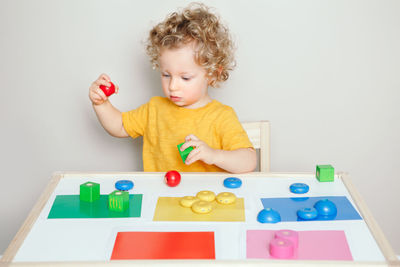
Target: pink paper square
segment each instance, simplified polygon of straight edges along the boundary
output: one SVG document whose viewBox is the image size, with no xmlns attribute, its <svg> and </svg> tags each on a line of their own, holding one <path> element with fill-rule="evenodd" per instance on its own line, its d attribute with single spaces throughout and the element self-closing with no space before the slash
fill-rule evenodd
<svg viewBox="0 0 400 267">
<path fill-rule="evenodd" d="M 344 231 L 298 231 L 299 237 L 299 246 L 296 250 L 293 259 L 306 260 L 353 260 L 346 238 Z M 269 243 L 274 237 L 275 230 L 247 230 L 247 258 L 261 258 L 268 259 L 272 258 L 269 253 Z"/>
</svg>

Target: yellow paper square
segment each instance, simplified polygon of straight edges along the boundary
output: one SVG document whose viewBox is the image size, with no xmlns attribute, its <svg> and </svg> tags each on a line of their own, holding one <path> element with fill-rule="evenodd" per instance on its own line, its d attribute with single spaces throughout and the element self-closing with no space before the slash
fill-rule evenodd
<svg viewBox="0 0 400 267">
<path fill-rule="evenodd" d="M 212 211 L 207 214 L 198 214 L 192 211 L 192 209 L 183 207 L 179 204 L 181 197 L 159 197 L 157 203 L 155 211 L 153 220 L 156 221 L 245 221 L 244 206 L 244 198 L 237 198 L 235 203 L 226 205 L 224 204 L 220 204 L 214 200 L 212 203 Z"/>
</svg>

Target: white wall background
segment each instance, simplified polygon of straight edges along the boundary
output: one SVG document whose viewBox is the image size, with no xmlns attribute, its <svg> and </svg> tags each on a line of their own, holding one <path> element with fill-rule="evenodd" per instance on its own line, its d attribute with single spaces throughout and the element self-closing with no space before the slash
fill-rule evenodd
<svg viewBox="0 0 400 267">
<path fill-rule="evenodd" d="M 234 107 L 242 121 L 270 120 L 272 125 L 272 171 L 314 171 L 315 164 L 330 163 L 339 171 L 349 171 L 353 180 L 396 252 L 400 254 L 399 170 L 400 146 L 400 1 L 334 0 L 308 0 L 244 1 L 220 0 L 204 2 L 215 7 L 231 29 L 237 44 L 237 67 L 228 82 L 221 89 L 211 89 L 211 94 L 219 100 Z M 0 162 L 1 166 L 0 207 L 0 255 L 5 250 L 38 198 L 54 171 L 78 170 L 85 171 L 141 171 L 141 140 L 117 139 L 108 136 L 98 123 L 87 96 L 90 83 L 102 72 L 108 73 L 120 87 L 119 95 L 111 97 L 113 104 L 124 111 L 134 108 L 148 100 L 152 96 L 161 94 L 158 72 L 152 70 L 144 51 L 143 42 L 151 26 L 179 7 L 185 6 L 188 1 L 58 0 L 0 0 L 0 126 Z"/>
</svg>

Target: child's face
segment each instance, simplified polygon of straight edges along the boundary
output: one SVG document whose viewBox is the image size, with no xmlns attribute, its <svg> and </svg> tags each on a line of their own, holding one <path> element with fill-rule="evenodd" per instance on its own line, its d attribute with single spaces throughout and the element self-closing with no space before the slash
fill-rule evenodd
<svg viewBox="0 0 400 267">
<path fill-rule="evenodd" d="M 162 86 L 165 96 L 178 106 L 192 109 L 204 106 L 211 101 L 211 100 L 208 94 L 208 81 L 205 69 L 197 64 L 194 59 L 195 51 L 195 47 L 193 43 L 190 43 L 179 48 L 173 49 L 163 49 L 159 58 Z"/>
</svg>

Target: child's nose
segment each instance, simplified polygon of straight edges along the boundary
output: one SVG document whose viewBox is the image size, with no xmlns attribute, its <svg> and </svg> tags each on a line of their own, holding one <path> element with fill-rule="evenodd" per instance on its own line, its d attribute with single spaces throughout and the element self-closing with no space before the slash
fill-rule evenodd
<svg viewBox="0 0 400 267">
<path fill-rule="evenodd" d="M 172 91 L 174 91 L 178 89 L 178 87 L 176 79 L 172 78 L 171 79 L 169 86 L 169 90 Z"/>
</svg>

